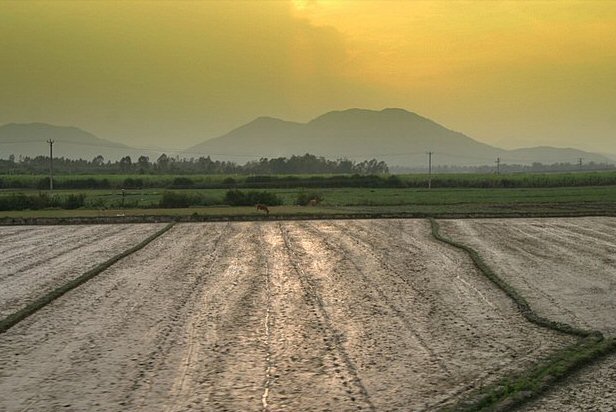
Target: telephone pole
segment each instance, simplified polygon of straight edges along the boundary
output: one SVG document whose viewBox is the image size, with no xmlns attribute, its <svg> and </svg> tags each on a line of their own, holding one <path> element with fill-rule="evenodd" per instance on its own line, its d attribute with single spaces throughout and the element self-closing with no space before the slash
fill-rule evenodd
<svg viewBox="0 0 616 412">
<path fill-rule="evenodd" d="M 500 174 L 500 164 L 501 160 L 499 156 L 496 161 L 497 169 L 497 174 Z"/>
<path fill-rule="evenodd" d="M 429 171 L 428 184 L 428 188 L 431 189 L 431 184 L 432 166 L 432 157 L 433 151 L 432 153 L 431 151 L 427 153 L 429 158 Z"/>
<path fill-rule="evenodd" d="M 50 156 L 50 166 L 49 187 L 50 191 L 53 191 L 53 146 L 54 142 L 52 139 L 48 139 L 47 142 L 49 144 Z"/>
<path fill-rule="evenodd" d="M 579 157 L 581 158 L 578 158 L 578 167 L 580 171 L 582 168 L 583 162 L 583 158 Z"/>
</svg>

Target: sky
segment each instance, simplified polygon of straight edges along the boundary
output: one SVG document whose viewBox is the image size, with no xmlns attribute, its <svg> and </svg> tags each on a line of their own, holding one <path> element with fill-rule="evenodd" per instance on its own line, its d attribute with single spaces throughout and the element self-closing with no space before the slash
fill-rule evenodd
<svg viewBox="0 0 616 412">
<path fill-rule="evenodd" d="M 179 150 L 223 134 L 262 115 L 303 122 L 329 111 L 356 107 L 378 110 L 393 106 L 412 111 L 483 142 L 507 148 L 548 145 L 616 154 L 616 1 L 338 1 L 334 0 L 244 1 L 6 1 L 0 1 L 0 123 L 42 122 L 80 127 L 101 137 L 139 147 L 154 146 Z"/>
</svg>

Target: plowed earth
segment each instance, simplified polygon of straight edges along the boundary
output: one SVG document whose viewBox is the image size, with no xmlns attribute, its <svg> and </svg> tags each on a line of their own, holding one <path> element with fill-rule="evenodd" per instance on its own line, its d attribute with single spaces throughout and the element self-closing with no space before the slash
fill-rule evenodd
<svg viewBox="0 0 616 412">
<path fill-rule="evenodd" d="M 261 223 L 214 223 L 177 225 L 143 249 L 126 258 L 83 285 L 71 291 L 0 336 L 0 410 L 132 410 L 157 411 L 214 410 L 218 411 L 433 410 L 450 405 L 471 390 L 524 367 L 574 339 L 529 324 L 517 311 L 513 303 L 478 272 L 465 254 L 432 239 L 428 221 L 414 220 Z M 84 259 L 83 252 L 75 252 L 74 259 Z M 48 236 L 45 228 L 40 228 L 40 236 Z"/>
<path fill-rule="evenodd" d="M 565 322 L 582 328 L 602 331 L 607 336 L 616 336 L 616 227 L 616 219 L 605 217 L 597 218 L 456 220 L 440 221 L 442 232 L 451 238 L 469 245 L 476 249 L 491 267 L 525 297 L 536 312 L 550 319 Z M 616 356 L 611 356 L 600 362 L 582 370 L 538 401 L 528 406 L 525 410 L 548 411 L 616 411 Z"/>
<path fill-rule="evenodd" d="M 16 311 L 41 295 L 76 277 L 106 260 L 140 242 L 164 226 L 155 224 L 126 224 L 124 225 L 46 226 L 0 227 L 0 319 Z"/>
</svg>

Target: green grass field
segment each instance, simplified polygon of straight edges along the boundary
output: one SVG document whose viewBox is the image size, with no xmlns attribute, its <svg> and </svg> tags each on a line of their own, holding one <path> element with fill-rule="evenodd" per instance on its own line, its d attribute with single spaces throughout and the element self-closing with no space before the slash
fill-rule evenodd
<svg viewBox="0 0 616 412">
<path fill-rule="evenodd" d="M 394 214 L 422 216 L 480 216 L 484 215 L 505 216 L 541 216 L 586 214 L 591 215 L 605 215 L 616 214 L 616 187 L 611 186 L 589 187 L 505 189 L 392 189 L 348 188 L 318 190 L 324 200 L 318 207 L 302 207 L 293 205 L 301 189 L 269 189 L 283 199 L 283 205 L 271 208 L 272 215 L 345 215 L 362 214 L 371 215 Z M 122 192 L 117 190 L 66 190 L 54 191 L 55 195 L 63 196 L 76 193 L 86 194 L 86 207 L 73 210 L 48 209 L 44 210 L 0 211 L 0 217 L 25 217 L 116 216 L 150 216 L 159 215 L 184 216 L 196 214 L 204 216 L 256 216 L 260 214 L 252 207 L 230 207 L 222 205 L 226 189 L 178 190 L 178 192 L 205 195 L 214 202 L 213 206 L 170 209 L 161 209 L 157 206 L 165 189 L 126 190 L 124 201 L 125 208 L 120 207 L 122 202 Z M 38 190 L 20 192 L 37 196 Z M 9 196 L 14 192 L 2 191 L 0 196 Z"/>
</svg>

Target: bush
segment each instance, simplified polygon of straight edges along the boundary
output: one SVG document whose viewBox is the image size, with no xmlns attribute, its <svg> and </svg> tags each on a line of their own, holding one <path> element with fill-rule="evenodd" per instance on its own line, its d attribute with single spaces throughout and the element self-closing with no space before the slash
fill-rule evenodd
<svg viewBox="0 0 616 412">
<path fill-rule="evenodd" d="M 173 181 L 171 187 L 176 188 L 189 188 L 193 186 L 194 184 L 193 180 L 189 178 L 185 177 L 176 177 Z"/>
<path fill-rule="evenodd" d="M 64 209 L 76 209 L 85 205 L 85 201 L 86 197 L 84 194 L 70 194 L 62 200 L 60 204 Z"/>
<path fill-rule="evenodd" d="M 36 195 L 26 195 L 22 193 L 19 193 L 8 196 L 0 196 L 0 210 L 8 211 L 9 210 L 38 210 L 47 208 L 58 207 L 66 209 L 75 209 L 84 206 L 86 197 L 84 194 L 71 194 L 65 197 L 53 196 L 43 193 Z"/>
<path fill-rule="evenodd" d="M 273 193 L 265 191 L 253 191 L 243 192 L 237 189 L 227 191 L 224 199 L 224 203 L 231 206 L 252 206 L 256 204 L 262 204 L 270 206 L 282 205 L 282 199 Z"/>
<path fill-rule="evenodd" d="M 50 181 L 49 177 L 46 177 L 39 180 L 37 184 L 37 189 L 42 190 L 49 189 L 50 185 Z"/>
<path fill-rule="evenodd" d="M 227 177 L 221 182 L 225 185 L 230 186 L 234 186 L 236 184 L 236 180 L 235 179 L 231 177 Z"/>
<path fill-rule="evenodd" d="M 170 191 L 165 191 L 158 205 L 163 208 L 185 208 L 190 206 L 192 202 L 191 196 L 187 194 L 183 193 L 176 192 Z"/>
<path fill-rule="evenodd" d="M 123 188 L 130 189 L 139 189 L 144 187 L 144 184 L 143 179 L 138 178 L 132 179 L 134 178 L 126 178 L 123 183 Z"/>
<path fill-rule="evenodd" d="M 186 193 L 170 191 L 164 191 L 158 206 L 162 208 L 186 208 L 192 206 L 208 206 L 218 204 L 220 204 L 220 201 L 211 197 L 194 193 Z"/>
</svg>

